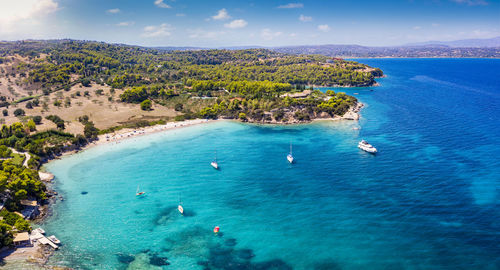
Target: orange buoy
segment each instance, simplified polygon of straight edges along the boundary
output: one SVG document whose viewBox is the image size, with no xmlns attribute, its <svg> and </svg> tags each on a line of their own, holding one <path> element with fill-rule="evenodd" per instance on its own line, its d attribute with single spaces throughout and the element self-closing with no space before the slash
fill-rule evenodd
<svg viewBox="0 0 500 270">
<path fill-rule="evenodd" d="M 219 226 L 216 226 L 213 230 L 213 231 L 216 235 L 219 231 L 220 230 Z"/>
</svg>

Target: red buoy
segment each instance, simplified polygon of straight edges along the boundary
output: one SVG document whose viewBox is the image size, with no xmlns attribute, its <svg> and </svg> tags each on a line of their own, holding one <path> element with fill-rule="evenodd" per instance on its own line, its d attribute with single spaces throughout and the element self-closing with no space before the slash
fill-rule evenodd
<svg viewBox="0 0 500 270">
<path fill-rule="evenodd" d="M 219 226 L 216 226 L 213 230 L 216 235 L 218 233 L 220 229 Z"/>
</svg>

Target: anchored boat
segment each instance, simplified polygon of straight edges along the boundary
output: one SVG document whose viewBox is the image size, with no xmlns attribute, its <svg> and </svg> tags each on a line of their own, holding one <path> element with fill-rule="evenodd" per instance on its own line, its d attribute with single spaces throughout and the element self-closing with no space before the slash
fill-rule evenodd
<svg viewBox="0 0 500 270">
<path fill-rule="evenodd" d="M 57 239 L 55 235 L 50 235 L 52 236 L 46 237 L 55 244 L 59 244 L 61 243 L 59 239 Z"/>
<path fill-rule="evenodd" d="M 184 212 L 184 210 L 182 205 L 182 201 L 179 195 L 179 200 L 178 211 L 179 211 L 182 216 Z"/>
<path fill-rule="evenodd" d="M 362 140 L 363 141 L 359 142 L 358 147 L 359 148 L 369 153 L 375 154 L 376 152 L 377 154 L 377 149 L 367 142 L 368 141 Z"/>
<path fill-rule="evenodd" d="M 287 159 L 289 163 L 293 163 L 294 159 L 293 155 L 292 154 L 292 145 L 290 142 L 290 151 L 288 155 L 287 154 Z"/>
<path fill-rule="evenodd" d="M 140 189 L 139 185 L 138 185 L 136 193 L 136 196 L 140 196 L 144 194 L 146 193 L 142 191 L 140 191 Z"/>
<path fill-rule="evenodd" d="M 214 159 L 211 163 L 211 165 L 214 169 L 218 169 L 217 156 L 216 152 L 215 150 L 215 155 Z"/>
</svg>

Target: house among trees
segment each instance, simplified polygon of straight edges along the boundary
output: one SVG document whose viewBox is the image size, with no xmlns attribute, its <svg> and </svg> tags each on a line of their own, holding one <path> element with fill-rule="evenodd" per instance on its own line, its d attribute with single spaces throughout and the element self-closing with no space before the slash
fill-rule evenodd
<svg viewBox="0 0 500 270">
<path fill-rule="evenodd" d="M 13 242 L 16 247 L 25 246 L 27 246 L 31 245 L 30 237 L 28 232 L 24 232 L 16 234 L 14 239 Z"/>
<path fill-rule="evenodd" d="M 24 205 L 24 209 L 21 212 L 22 216 L 26 219 L 32 219 L 36 217 L 39 213 L 38 202 L 35 200 L 21 200 L 20 202 L 23 207 Z"/>
</svg>

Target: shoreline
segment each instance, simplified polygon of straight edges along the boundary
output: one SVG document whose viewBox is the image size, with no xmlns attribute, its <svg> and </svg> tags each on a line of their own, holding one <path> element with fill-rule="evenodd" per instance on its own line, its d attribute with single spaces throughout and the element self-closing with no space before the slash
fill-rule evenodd
<svg viewBox="0 0 500 270">
<path fill-rule="evenodd" d="M 220 121 L 233 121 L 241 123 L 250 124 L 275 125 L 297 125 L 306 124 L 318 121 L 359 120 L 361 109 L 366 105 L 360 102 L 359 101 L 355 106 L 351 107 L 343 116 L 339 116 L 324 118 L 315 118 L 311 120 L 300 122 L 292 122 L 288 123 L 284 122 L 254 122 L 250 121 L 246 122 L 239 121 L 236 119 L 227 119 L 221 118 L 213 120 L 214 119 L 194 119 L 175 122 L 169 122 L 165 124 L 139 128 L 126 128 L 114 132 L 98 135 L 98 139 L 78 149 L 66 151 L 56 158 L 47 160 L 45 164 L 58 159 L 101 145 L 112 143 L 118 143 L 124 140 L 128 139 L 170 130 L 174 130 L 180 128 L 188 127 L 201 124 L 212 123 Z M 48 173 L 53 179 L 53 175 L 49 172 L 43 172 L 44 176 Z"/>
<path fill-rule="evenodd" d="M 145 127 L 139 128 L 127 128 L 121 129 L 117 131 L 104 134 L 98 135 L 98 139 L 78 149 L 66 151 L 56 158 L 47 160 L 44 164 L 48 163 L 54 160 L 60 159 L 63 157 L 71 155 L 97 146 L 102 145 L 113 143 L 118 143 L 126 139 L 139 137 L 145 135 L 152 134 L 164 131 L 187 127 L 201 124 L 224 120 L 224 119 L 211 120 L 209 119 L 193 119 L 176 122 L 169 122 L 165 124 Z"/>
<path fill-rule="evenodd" d="M 360 117 L 360 110 L 364 107 L 364 103 L 358 102 L 355 106 L 351 107 L 343 116 L 339 116 L 327 118 L 316 118 L 309 121 L 289 123 L 244 122 L 239 121 L 235 119 L 218 119 L 214 120 L 204 119 L 200 119 L 186 120 L 178 122 L 169 122 L 165 124 L 139 128 L 131 128 L 123 129 L 110 133 L 99 135 L 98 139 L 78 149 L 66 151 L 59 156 L 55 158 L 47 160 L 44 164 L 93 148 L 97 146 L 115 143 L 119 143 L 124 140 L 157 133 L 201 124 L 212 123 L 219 121 L 234 121 L 246 124 L 269 125 L 300 125 L 307 124 L 319 121 L 326 121 L 353 120 L 358 121 Z M 0 252 L 0 260 L 11 266 L 17 265 L 24 266 L 29 265 L 32 270 L 34 266 L 40 269 L 73 269 L 68 267 L 52 266 L 45 265 L 49 259 L 56 251 L 36 243 L 32 246 L 10 249 Z M 47 194 L 54 194 L 43 207 L 42 213 L 35 219 L 33 223 L 38 224 L 44 221 L 47 217 L 51 215 L 51 208 L 54 202 L 59 199 L 55 190 L 51 186 L 53 183 L 54 175 L 45 169 L 42 164 L 39 170 L 39 175 L 41 179 L 47 186 Z"/>
</svg>

